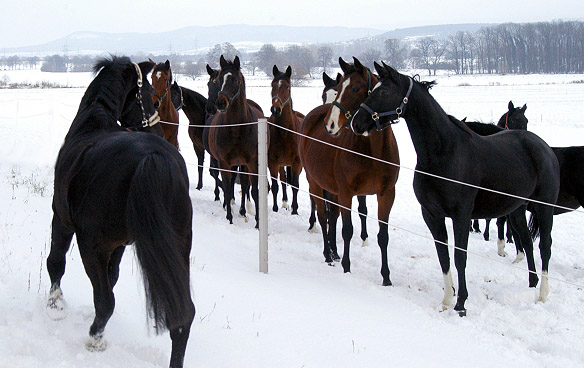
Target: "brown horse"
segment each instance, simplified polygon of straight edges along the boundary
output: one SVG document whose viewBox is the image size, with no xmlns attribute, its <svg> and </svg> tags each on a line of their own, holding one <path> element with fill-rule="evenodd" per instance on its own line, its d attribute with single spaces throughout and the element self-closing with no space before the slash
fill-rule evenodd
<svg viewBox="0 0 584 368">
<path fill-rule="evenodd" d="M 158 111 L 164 133 L 164 138 L 178 149 L 178 131 L 179 115 L 172 101 L 170 90 L 173 78 L 169 60 L 164 63 L 158 63 L 155 67 L 152 73 L 152 85 L 154 89 L 153 101 Z"/>
<path fill-rule="evenodd" d="M 298 135 L 288 131 L 272 126 L 270 129 L 270 145 L 268 153 L 268 167 L 272 177 L 273 211 L 278 212 L 277 198 L 278 190 L 277 181 L 275 177 L 279 172 L 282 183 L 283 194 L 286 193 L 282 172 L 284 167 L 290 167 L 289 174 L 287 182 L 292 185 L 293 198 L 292 203 L 292 215 L 298 214 L 298 208 L 297 197 L 299 182 L 299 176 L 302 170 L 300 159 L 298 152 Z M 291 91 L 291 79 L 292 70 L 289 65 L 284 73 L 279 71 L 275 64 L 273 70 L 274 79 L 271 84 L 272 88 L 271 94 L 272 98 L 272 105 L 271 110 L 272 114 L 268 120 L 273 124 L 294 131 L 299 131 L 301 123 L 304 118 L 302 113 L 294 111 L 292 106 Z M 287 196 L 283 195 L 283 207 L 287 207 Z"/>
<path fill-rule="evenodd" d="M 384 285 L 391 285 L 387 258 L 388 232 L 387 220 L 395 198 L 395 186 L 399 171 L 398 167 L 373 160 L 301 137 L 299 141 L 300 155 L 310 187 L 311 194 L 322 196 L 324 190 L 337 196 L 339 205 L 345 207 L 341 209 L 344 250 L 342 261 L 344 272 L 350 272 L 350 263 L 349 252 L 353 229 L 350 211 L 344 208 L 351 208 L 352 198 L 357 195 L 377 195 L 379 224 L 378 243 L 381 250 L 381 272 Z M 347 129 L 340 129 L 347 126 L 347 116 L 338 113 L 339 105 L 348 111 L 355 109 L 365 100 L 371 88 L 377 81 L 377 77 L 373 74 L 356 59 L 353 65 L 345 65 L 344 75 L 340 83 L 335 105 L 322 105 L 308 113 L 302 124 L 301 133 L 332 144 L 386 161 L 399 164 L 399 156 L 397 143 L 391 128 L 378 132 L 373 132 L 367 137 L 357 136 Z M 323 200 L 317 199 L 318 218 L 323 232 L 325 262 L 331 264 L 331 249 L 335 248 L 333 239 L 328 240 Z M 335 225 L 330 223 L 331 230 Z M 336 219 L 335 215 L 328 217 Z"/>
<path fill-rule="evenodd" d="M 254 174 L 258 174 L 258 150 L 257 125 L 248 123 L 255 122 L 264 115 L 259 110 L 247 103 L 245 87 L 245 80 L 240 69 L 240 59 L 236 56 L 232 62 L 225 60 L 222 54 L 220 61 L 221 68 L 217 77 L 221 87 L 216 101 L 217 113 L 210 123 L 208 140 L 211 154 L 217 159 L 222 176 L 224 195 L 224 205 L 227 211 L 226 217 L 232 224 L 231 198 L 233 198 L 233 187 L 227 184 L 232 182 L 232 173 L 228 171 L 233 167 L 242 165 L 246 166 L 249 172 Z M 256 227 L 258 227 L 258 175 L 253 175 L 251 193 L 256 209 Z M 241 176 L 242 181 L 247 179 L 246 175 Z M 221 127 L 224 125 L 235 125 L 237 126 Z"/>
</svg>

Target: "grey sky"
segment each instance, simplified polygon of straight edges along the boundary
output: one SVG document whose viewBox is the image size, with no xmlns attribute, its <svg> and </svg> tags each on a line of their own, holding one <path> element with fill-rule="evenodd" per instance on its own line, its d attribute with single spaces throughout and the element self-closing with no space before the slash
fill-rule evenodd
<svg viewBox="0 0 584 368">
<path fill-rule="evenodd" d="M 123 32 L 138 32 L 143 33 L 168 31 L 194 25 L 207 26 L 229 24 L 251 24 L 266 25 L 367 27 L 388 30 L 413 26 L 464 23 L 481 23 L 524 22 L 579 19 L 584 19 L 584 7 L 581 0 L 536 0 L 530 1 L 508 0 L 458 0 L 446 1 L 424 0 L 343 0 L 331 1 L 309 0 L 276 1 L 270 0 L 218 0 L 144 0 L 138 1 L 116 0 L 50 0 L 0 0 L 3 11 L 0 27 L 0 47 L 14 47 L 40 44 L 66 36 L 76 31 Z"/>
</svg>

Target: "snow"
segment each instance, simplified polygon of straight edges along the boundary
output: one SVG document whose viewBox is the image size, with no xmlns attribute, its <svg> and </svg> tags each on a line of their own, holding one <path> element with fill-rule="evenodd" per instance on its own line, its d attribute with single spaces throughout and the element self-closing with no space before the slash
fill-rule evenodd
<svg viewBox="0 0 584 368">
<path fill-rule="evenodd" d="M 308 234 L 309 199 L 306 193 L 299 193 L 300 216 L 291 216 L 288 211 L 269 212 L 269 274 L 258 273 L 258 234 L 253 221 L 236 217 L 230 226 L 221 205 L 213 200 L 213 182 L 206 169 L 203 190 L 196 191 L 196 159 L 185 128 L 179 128 L 179 144 L 189 168 L 193 206 L 192 288 L 197 311 L 187 350 L 185 367 L 380 367 L 384 366 L 439 367 L 461 366 L 580 367 L 584 362 L 584 281 L 581 212 L 574 212 L 555 217 L 550 275 L 551 295 L 546 303 L 536 302 L 539 290 L 529 288 L 526 261 L 513 267 L 514 249 L 508 246 L 506 259 L 497 255 L 495 225 L 491 226 L 491 241 L 485 242 L 479 234 L 470 235 L 467 271 L 468 315 L 463 319 L 450 310 L 441 313 L 443 280 L 432 240 L 423 220 L 411 186 L 416 158 L 405 123 L 394 126 L 402 163 L 395 204 L 390 215 L 389 263 L 393 287 L 381 287 L 379 248 L 375 245 L 378 227 L 374 220 L 368 220 L 369 246 L 364 248 L 356 234 L 351 247 L 352 274 L 344 274 L 339 264 L 332 268 L 323 263 L 321 234 Z M 50 286 L 45 264 L 50 245 L 51 205 L 54 161 L 91 74 L 51 74 L 32 71 L 4 72 L 12 82 L 49 80 L 80 88 L 37 90 L 0 90 L 0 296 L 0 367 L 167 367 L 170 353 L 169 334 L 156 335 L 152 326 L 146 322 L 143 287 L 131 247 L 123 258 L 116 288 L 116 309 L 104 332 L 109 348 L 98 354 L 84 349 L 93 315 L 92 290 L 75 244 L 67 255 L 67 269 L 61 285 L 69 308 L 65 320 L 53 321 L 46 315 L 45 306 Z M 510 98 L 518 107 L 526 103 L 529 128 L 553 146 L 583 145 L 584 90 L 583 75 L 449 76 L 426 77 L 421 71 L 422 78 L 439 80 L 432 93 L 449 114 L 485 122 L 496 121 L 506 110 Z M 293 87 L 294 109 L 306 113 L 321 102 L 322 81 L 315 80 L 305 87 Z M 247 95 L 269 112 L 270 96 L 269 78 L 247 76 Z M 178 83 L 206 95 L 206 78 L 194 80 L 179 77 Z M 376 215 L 375 197 L 367 197 L 370 216 Z M 361 226 L 354 215 L 355 235 Z M 309 188 L 302 174 L 301 189 Z M 339 227 L 337 245 L 342 245 Z M 181 112 L 181 124 L 188 122 Z"/>
</svg>

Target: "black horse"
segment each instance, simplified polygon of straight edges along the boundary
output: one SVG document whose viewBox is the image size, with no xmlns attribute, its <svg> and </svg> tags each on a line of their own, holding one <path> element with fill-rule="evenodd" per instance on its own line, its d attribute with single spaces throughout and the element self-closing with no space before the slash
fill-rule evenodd
<svg viewBox="0 0 584 368">
<path fill-rule="evenodd" d="M 113 312 L 115 303 L 113 289 L 118 279 L 120 262 L 126 245 L 133 243 L 143 276 L 149 316 L 155 321 L 157 333 L 169 329 L 172 342 L 170 367 L 182 367 L 186 347 L 195 310 L 190 291 L 189 264 L 192 236 L 192 209 L 189 194 L 189 182 L 184 161 L 177 149 L 164 140 L 152 99 L 152 90 L 146 76 L 155 64 L 146 62 L 135 65 L 126 57 L 114 57 L 98 61 L 94 68 L 97 75 L 88 87 L 59 153 L 55 168 L 51 249 L 47 262 L 47 267 L 52 283 L 47 307 L 49 314 L 58 317 L 65 307 L 60 284 L 65 271 L 65 256 L 75 233 L 84 267 L 93 287 L 95 318 L 89 330 L 90 340 L 86 347 L 91 350 L 105 350 L 104 329 Z"/>
<path fill-rule="evenodd" d="M 559 189 L 559 165 L 554 153 L 544 141 L 535 134 L 525 131 L 507 131 L 488 136 L 477 135 L 463 123 L 448 116 L 428 91 L 435 82 L 419 82 L 398 72 L 384 63 L 382 67 L 376 62 L 375 66 L 381 78 L 371 94 L 354 115 L 350 125 L 356 134 L 367 134 L 373 129 L 382 129 L 401 117 L 405 119 L 417 154 L 417 162 L 413 185 L 416 196 L 422 208 L 422 216 L 434 239 L 445 282 L 443 308 L 450 308 L 454 291 L 450 267 L 449 248 L 444 245 L 448 240 L 445 218 L 452 218 L 455 242 L 454 262 L 458 273 L 458 298 L 454 308 L 461 316 L 466 314 L 464 303 L 468 296 L 465 273 L 470 222 L 470 218 L 492 218 L 510 214 L 510 220 L 525 247 L 529 266 L 529 287 L 535 287 L 539 280 L 535 270 L 533 247 L 525 216 L 526 200 L 496 193 L 491 190 L 548 203 L 555 203 Z M 540 300 L 545 301 L 550 290 L 547 275 L 551 251 L 551 232 L 553 220 L 553 208 L 543 204 L 533 203 L 540 225 L 540 248 L 543 276 L 540 291 Z M 425 173 L 450 179 L 445 180 Z M 461 185 L 461 181 L 474 186 Z"/>
</svg>

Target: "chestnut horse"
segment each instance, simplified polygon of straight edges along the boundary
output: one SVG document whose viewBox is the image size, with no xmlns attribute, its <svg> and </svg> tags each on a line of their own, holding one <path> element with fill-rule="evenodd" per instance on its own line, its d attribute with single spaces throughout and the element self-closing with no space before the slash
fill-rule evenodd
<svg viewBox="0 0 584 368">
<path fill-rule="evenodd" d="M 284 167 L 289 167 L 287 182 L 292 185 L 293 198 L 292 203 L 292 215 L 298 214 L 298 209 L 297 196 L 299 184 L 299 176 L 302 170 L 300 159 L 298 152 L 298 135 L 288 131 L 277 128 L 282 127 L 296 132 L 299 131 L 301 123 L 304 118 L 303 114 L 293 110 L 291 95 L 291 78 L 292 70 L 289 65 L 284 73 L 279 71 L 276 65 L 273 66 L 273 79 L 271 86 L 272 105 L 271 110 L 272 114 L 268 120 L 274 125 L 270 127 L 270 145 L 268 153 L 268 167 L 272 177 L 273 211 L 278 212 L 277 198 L 278 190 L 277 181 L 275 177 L 279 172 L 282 183 L 283 197 L 283 207 L 287 207 L 287 200 L 286 189 L 282 173 Z"/>
<path fill-rule="evenodd" d="M 152 75 L 152 86 L 154 89 L 153 101 L 158 111 L 164 133 L 164 138 L 178 149 L 178 131 L 179 115 L 172 101 L 170 89 L 173 79 L 169 59 L 164 63 L 158 63 L 154 68 Z"/>
<path fill-rule="evenodd" d="M 310 193 L 322 197 L 324 190 L 337 196 L 341 210 L 344 251 L 341 263 L 345 272 L 350 272 L 350 263 L 349 252 L 353 229 L 351 213 L 347 208 L 351 208 L 352 198 L 357 195 L 377 194 L 379 226 L 378 242 L 381 252 L 381 273 L 384 285 L 391 285 L 387 256 L 387 247 L 389 238 L 387 221 L 395 198 L 395 185 L 397 181 L 399 170 L 397 166 L 382 163 L 302 137 L 299 143 L 300 155 L 310 187 Z M 302 134 L 366 155 L 399 165 L 399 156 L 397 143 L 391 128 L 373 133 L 367 137 L 353 135 L 349 130 L 340 128 L 347 125 L 347 119 L 344 115 L 336 113 L 335 107 L 328 104 L 317 107 L 309 112 L 303 122 L 301 129 Z M 358 108 L 359 104 L 365 100 L 371 87 L 377 83 L 377 78 L 355 58 L 355 63 L 347 67 L 339 85 L 337 101 L 342 101 L 344 108 L 351 110 Z M 316 198 L 318 217 L 323 233 L 325 261 L 330 264 L 335 250 L 334 239 L 328 238 L 323 200 Z M 335 224 L 331 223 L 329 228 L 334 231 Z M 330 218 L 336 220 L 334 213 Z"/>
<path fill-rule="evenodd" d="M 256 229 L 259 225 L 258 220 L 258 176 L 253 174 L 258 174 L 258 150 L 257 125 L 248 123 L 256 122 L 263 117 L 263 113 L 248 103 L 245 88 L 245 80 L 240 69 L 240 61 L 237 56 L 231 61 L 226 61 L 222 54 L 220 61 L 221 70 L 216 78 L 221 86 L 216 102 L 217 112 L 210 124 L 208 141 L 211 154 L 217 159 L 222 176 L 224 195 L 224 203 L 227 212 L 226 217 L 229 222 L 234 223 L 231 208 L 231 201 L 233 197 L 233 187 L 227 183 L 232 183 L 233 174 L 229 171 L 235 166 L 245 166 L 252 175 L 252 186 L 251 193 L 256 209 Z M 241 175 L 242 181 L 247 179 L 246 175 Z"/>
</svg>

